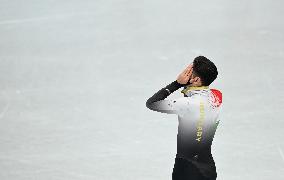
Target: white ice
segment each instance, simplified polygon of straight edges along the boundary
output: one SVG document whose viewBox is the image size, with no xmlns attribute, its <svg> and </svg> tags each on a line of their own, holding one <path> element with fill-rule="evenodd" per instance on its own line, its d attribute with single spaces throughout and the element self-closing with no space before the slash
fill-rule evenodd
<svg viewBox="0 0 284 180">
<path fill-rule="evenodd" d="M 259 180 L 284 179 L 284 143 L 283 92 L 284 41 L 283 0 L 238 0 L 195 1 L 189 0 L 139 0 L 87 0 L 83 1 L 69 0 L 16 0 L 12 1 L 1 0 L 0 11 L 0 180 L 166 180 L 170 180 L 176 151 L 177 116 L 150 111 L 145 105 L 146 100 L 157 91 L 174 80 L 181 71 L 198 55 L 205 55 L 215 63 L 219 70 L 219 77 L 210 87 L 220 89 L 223 93 L 223 109 L 220 123 L 213 142 L 212 151 L 217 166 L 218 180 Z M 180 90 L 167 98 L 173 98 L 181 96 Z"/>
</svg>

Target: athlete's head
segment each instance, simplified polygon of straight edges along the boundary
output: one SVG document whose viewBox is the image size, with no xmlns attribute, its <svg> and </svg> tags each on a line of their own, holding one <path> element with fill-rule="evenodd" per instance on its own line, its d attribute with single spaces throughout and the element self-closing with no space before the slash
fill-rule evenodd
<svg viewBox="0 0 284 180">
<path fill-rule="evenodd" d="M 218 72 L 217 68 L 214 63 L 207 58 L 203 56 L 199 56 L 195 58 L 193 62 L 193 71 L 192 78 L 191 82 L 196 83 L 202 86 L 208 86 L 217 78 Z"/>
</svg>

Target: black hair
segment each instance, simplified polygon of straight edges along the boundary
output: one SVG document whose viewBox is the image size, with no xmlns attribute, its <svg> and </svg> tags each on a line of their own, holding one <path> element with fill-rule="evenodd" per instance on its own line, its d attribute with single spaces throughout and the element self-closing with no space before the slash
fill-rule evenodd
<svg viewBox="0 0 284 180">
<path fill-rule="evenodd" d="M 198 56 L 194 59 L 193 64 L 193 70 L 195 75 L 199 77 L 200 77 L 201 81 L 203 86 L 208 86 L 217 78 L 218 72 L 217 68 L 214 63 L 207 58 L 203 56 Z"/>
</svg>

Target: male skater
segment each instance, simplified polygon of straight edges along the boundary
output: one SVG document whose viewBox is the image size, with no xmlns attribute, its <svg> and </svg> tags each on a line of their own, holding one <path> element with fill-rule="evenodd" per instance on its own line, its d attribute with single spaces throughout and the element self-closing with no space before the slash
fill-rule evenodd
<svg viewBox="0 0 284 180">
<path fill-rule="evenodd" d="M 214 160 L 211 153 L 211 147 L 215 132 L 219 122 L 218 116 L 222 106 L 222 94 L 219 90 L 213 89 L 209 89 L 209 85 L 217 78 L 218 72 L 216 66 L 210 60 L 203 56 L 197 56 L 194 60 L 177 78 L 177 79 L 160 90 L 147 100 L 146 105 L 149 109 L 163 113 L 174 114 L 178 114 L 177 154 L 176 152 L 175 162 L 172 174 L 172 180 L 216 180 L 217 174 Z M 181 91 L 184 95 L 184 97 L 176 98 L 178 99 L 165 100 L 166 97 L 183 86 L 185 88 Z"/>
</svg>

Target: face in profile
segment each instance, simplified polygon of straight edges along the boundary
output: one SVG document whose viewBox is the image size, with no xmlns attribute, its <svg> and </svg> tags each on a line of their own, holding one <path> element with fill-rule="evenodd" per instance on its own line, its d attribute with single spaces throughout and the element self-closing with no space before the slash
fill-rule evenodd
<svg viewBox="0 0 284 180">
<path fill-rule="evenodd" d="M 193 71 L 191 75 L 187 84 L 185 85 L 188 86 L 202 86 L 201 80 L 200 77 L 198 77 L 194 70 L 194 69 L 193 67 Z"/>
</svg>

